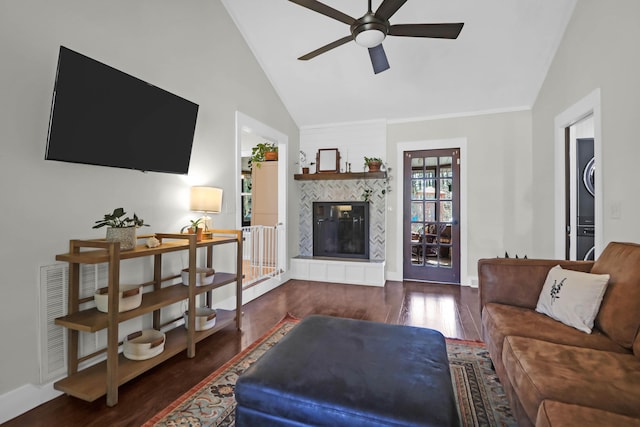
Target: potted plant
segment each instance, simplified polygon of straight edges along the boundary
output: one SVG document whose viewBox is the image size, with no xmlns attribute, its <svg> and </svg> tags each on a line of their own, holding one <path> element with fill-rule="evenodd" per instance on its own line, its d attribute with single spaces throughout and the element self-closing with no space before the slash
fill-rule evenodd
<svg viewBox="0 0 640 427">
<path fill-rule="evenodd" d="M 315 162 L 312 162 L 308 163 L 307 160 L 307 156 L 305 152 L 301 150 L 300 153 L 300 165 L 302 170 L 302 174 L 309 174 L 310 168 L 309 169 L 310 166 L 315 164 Z"/>
<path fill-rule="evenodd" d="M 199 227 L 201 223 L 203 220 L 203 218 L 199 218 L 196 220 L 190 220 L 190 225 L 185 226 L 181 229 L 181 233 L 183 233 L 186 229 L 189 234 L 196 234 L 196 241 L 201 241 L 203 236 L 203 228 Z"/>
<path fill-rule="evenodd" d="M 265 142 L 258 144 L 252 148 L 252 154 L 249 162 L 250 166 L 255 163 L 257 167 L 260 167 L 261 162 L 268 161 L 274 161 L 278 160 L 278 148 L 277 144 L 270 142 Z"/>
<path fill-rule="evenodd" d="M 382 164 L 382 160 L 380 158 L 376 157 L 368 157 L 364 157 L 365 164 L 368 168 L 369 172 L 377 172 L 379 171 Z"/>
<path fill-rule="evenodd" d="M 126 213 L 123 208 L 117 208 L 111 213 L 105 214 L 102 220 L 95 221 L 94 229 L 107 226 L 106 240 L 120 242 L 120 250 L 129 250 L 135 248 L 136 242 L 136 229 L 140 227 L 149 225 L 144 223 L 144 219 L 140 218 L 134 213 L 133 218 L 125 217 Z"/>
</svg>

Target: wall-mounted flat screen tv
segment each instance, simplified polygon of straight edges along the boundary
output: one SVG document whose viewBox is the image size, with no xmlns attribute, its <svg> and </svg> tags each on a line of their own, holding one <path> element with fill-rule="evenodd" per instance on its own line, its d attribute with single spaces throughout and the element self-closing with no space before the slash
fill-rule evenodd
<svg viewBox="0 0 640 427">
<path fill-rule="evenodd" d="M 100 62 L 61 46 L 59 56 L 49 127 L 45 159 L 50 160 L 124 168 L 147 171 L 187 174 L 189 166 L 198 110 L 198 105 L 194 103 Z"/>
</svg>

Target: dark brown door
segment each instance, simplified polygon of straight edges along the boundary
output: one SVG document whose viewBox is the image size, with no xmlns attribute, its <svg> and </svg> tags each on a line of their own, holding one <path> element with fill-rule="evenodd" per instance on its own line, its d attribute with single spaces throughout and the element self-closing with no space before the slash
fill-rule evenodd
<svg viewBox="0 0 640 427">
<path fill-rule="evenodd" d="M 441 149 L 404 152 L 404 182 L 403 233 L 404 279 L 448 283 L 460 283 L 460 231 L 459 216 L 460 202 L 459 149 Z"/>
</svg>

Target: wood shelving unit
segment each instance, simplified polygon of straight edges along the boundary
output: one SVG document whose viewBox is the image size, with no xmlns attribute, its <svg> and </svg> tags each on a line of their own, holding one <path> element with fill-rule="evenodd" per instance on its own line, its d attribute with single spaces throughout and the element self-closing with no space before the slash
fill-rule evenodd
<svg viewBox="0 0 640 427">
<path fill-rule="evenodd" d="M 295 174 L 294 177 L 295 180 L 342 180 L 365 179 L 384 179 L 387 177 L 386 172 L 361 172 L 339 173 L 326 173 L 322 173 L 306 174 Z"/>
<path fill-rule="evenodd" d="M 130 251 L 120 251 L 118 243 L 101 240 L 70 240 L 70 252 L 56 256 L 56 260 L 69 262 L 69 279 L 68 314 L 55 320 L 56 324 L 66 327 L 68 334 L 68 376 L 54 384 L 54 388 L 84 400 L 93 401 L 106 394 L 108 407 L 116 405 L 118 400 L 118 387 L 186 349 L 188 357 L 195 357 L 195 344 L 234 322 L 237 329 L 241 330 L 242 284 L 242 232 L 238 230 L 212 230 L 210 237 L 197 243 L 195 235 L 173 234 L 156 234 L 162 245 L 152 249 L 140 244 Z M 167 332 L 164 351 L 151 359 L 137 361 L 126 359 L 119 351 L 118 329 L 120 323 L 149 313 L 153 313 L 153 328 L 160 330 L 160 310 L 164 307 L 187 299 L 189 313 L 195 313 L 197 295 L 206 294 L 207 305 L 212 306 L 212 290 L 235 283 L 236 301 L 236 310 L 216 310 L 216 322 L 213 328 L 203 331 L 195 331 L 195 316 L 189 316 L 188 328 L 178 327 Z M 190 275 L 189 284 L 174 284 L 162 287 L 165 280 L 161 277 L 163 254 L 179 251 L 189 251 L 189 271 L 195 271 L 198 248 L 206 248 L 206 267 L 212 267 L 214 245 L 236 244 L 236 273 L 216 272 L 213 284 L 196 287 L 196 274 Z M 122 260 L 153 256 L 154 260 L 153 290 L 143 294 L 141 305 L 133 310 L 118 313 L 119 268 Z M 94 308 L 80 310 L 79 290 L 80 280 L 80 264 L 91 264 L 107 263 L 109 272 L 108 285 L 108 313 L 101 312 Z M 78 331 L 95 332 L 107 329 L 106 360 L 79 371 L 78 342 Z"/>
</svg>

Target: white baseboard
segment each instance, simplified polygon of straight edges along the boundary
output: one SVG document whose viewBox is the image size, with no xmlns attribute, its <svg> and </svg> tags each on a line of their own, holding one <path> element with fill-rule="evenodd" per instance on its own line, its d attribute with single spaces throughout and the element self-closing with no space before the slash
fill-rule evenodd
<svg viewBox="0 0 640 427">
<path fill-rule="evenodd" d="M 386 280 L 393 281 L 403 281 L 403 277 L 401 272 L 395 271 L 387 271 L 386 274 Z"/>
<path fill-rule="evenodd" d="M 465 285 L 465 286 L 469 286 L 472 288 L 477 288 L 479 287 L 478 282 L 478 278 L 476 277 L 469 277 L 469 285 Z"/>
<path fill-rule="evenodd" d="M 474 276 L 467 276 L 465 281 L 462 281 L 460 285 L 473 288 L 478 288 L 478 278 Z M 386 275 L 386 279 L 390 281 L 403 281 L 402 272 L 393 272 L 387 271 Z"/>
<path fill-rule="evenodd" d="M 38 385 L 28 384 L 6 393 L 0 396 L 0 424 L 16 417 L 54 398 L 59 396 L 64 393 L 53 389 L 53 382 L 43 385 Z"/>
</svg>

